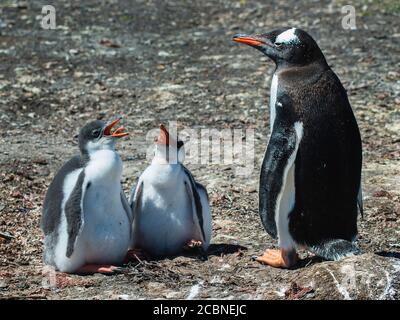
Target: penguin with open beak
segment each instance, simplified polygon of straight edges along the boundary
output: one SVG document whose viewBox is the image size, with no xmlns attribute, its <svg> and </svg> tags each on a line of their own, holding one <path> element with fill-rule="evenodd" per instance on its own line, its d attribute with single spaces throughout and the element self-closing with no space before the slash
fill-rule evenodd
<svg viewBox="0 0 400 320">
<path fill-rule="evenodd" d="M 191 173 L 182 163 L 184 155 L 184 148 L 183 143 L 169 133 L 164 125 L 160 125 L 159 137 L 155 140 L 155 154 L 151 163 L 140 176 L 137 184 L 132 190 L 130 201 L 134 216 L 133 229 L 133 238 L 132 247 L 136 250 L 140 250 L 144 255 L 156 258 L 178 255 L 185 249 L 192 248 L 199 248 L 203 254 L 207 251 L 211 237 L 211 213 L 207 191 L 201 184 L 197 183 Z"/>
<path fill-rule="evenodd" d="M 44 262 L 62 272 L 73 273 L 112 273 L 118 270 L 117 265 L 123 262 L 131 241 L 132 212 L 121 186 L 122 161 L 115 149 L 116 141 L 129 134 L 123 130 L 123 126 L 113 131 L 113 127 L 121 120 L 117 119 L 108 124 L 98 120 L 90 122 L 81 129 L 78 137 L 80 154 L 67 161 L 56 174 L 47 191 L 44 202 L 41 223 L 41 227 L 45 235 L 44 246 Z"/>
<path fill-rule="evenodd" d="M 313 38 L 305 31 L 295 28 L 282 28 L 264 34 L 252 35 L 239 34 L 233 37 L 233 41 L 248 45 L 259 50 L 275 62 L 276 68 L 272 78 L 270 100 L 270 125 L 271 133 L 261 169 L 259 192 L 259 211 L 262 222 L 267 232 L 278 241 L 279 249 L 266 251 L 257 261 L 275 267 L 290 268 L 297 262 L 296 248 L 305 248 L 330 261 L 361 253 L 354 241 L 357 235 L 357 205 L 362 214 L 361 172 L 362 152 L 360 132 L 345 90 L 337 76 L 328 65 L 322 52 Z"/>
</svg>

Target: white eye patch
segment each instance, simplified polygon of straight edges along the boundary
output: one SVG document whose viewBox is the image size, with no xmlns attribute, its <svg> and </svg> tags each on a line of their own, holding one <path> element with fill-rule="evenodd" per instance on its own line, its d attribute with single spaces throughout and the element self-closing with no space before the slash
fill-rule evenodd
<svg viewBox="0 0 400 320">
<path fill-rule="evenodd" d="M 295 32 L 296 28 L 291 28 L 279 34 L 275 41 L 277 43 L 293 44 L 300 43 L 300 42 L 299 38 L 295 35 Z"/>
</svg>

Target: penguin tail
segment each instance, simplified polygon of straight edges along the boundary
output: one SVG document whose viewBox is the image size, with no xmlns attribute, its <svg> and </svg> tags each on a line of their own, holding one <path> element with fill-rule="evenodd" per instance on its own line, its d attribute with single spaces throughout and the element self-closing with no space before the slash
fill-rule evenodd
<svg viewBox="0 0 400 320">
<path fill-rule="evenodd" d="M 347 240 L 339 239 L 333 239 L 335 240 L 330 240 L 318 245 L 308 246 L 308 250 L 317 255 L 327 260 L 336 261 L 346 257 L 357 255 L 361 254 L 362 252 L 355 243 Z"/>
</svg>

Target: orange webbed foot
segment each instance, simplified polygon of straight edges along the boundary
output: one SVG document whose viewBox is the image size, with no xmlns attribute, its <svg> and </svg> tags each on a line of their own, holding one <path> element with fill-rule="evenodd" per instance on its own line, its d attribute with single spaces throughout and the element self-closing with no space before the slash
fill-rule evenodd
<svg viewBox="0 0 400 320">
<path fill-rule="evenodd" d="M 297 253 L 293 250 L 277 249 L 267 249 L 262 256 L 256 258 L 256 262 L 257 261 L 263 264 L 269 265 L 276 268 L 289 268 L 296 264 L 298 259 Z"/>
<path fill-rule="evenodd" d="M 88 264 L 80 268 L 75 272 L 78 274 L 96 274 L 94 273 L 109 274 L 107 275 L 118 273 L 122 271 L 122 268 L 118 267 L 119 266 L 108 265 Z"/>
</svg>

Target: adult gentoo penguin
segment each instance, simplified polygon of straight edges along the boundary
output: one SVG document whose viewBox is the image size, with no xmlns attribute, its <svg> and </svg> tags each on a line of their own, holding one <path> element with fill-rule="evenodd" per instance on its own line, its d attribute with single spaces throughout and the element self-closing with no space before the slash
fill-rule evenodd
<svg viewBox="0 0 400 320">
<path fill-rule="evenodd" d="M 323 54 L 314 39 L 305 31 L 295 28 L 283 28 L 268 33 L 256 35 L 235 35 L 233 41 L 247 44 L 261 51 L 275 62 L 276 68 L 272 79 L 270 101 L 270 115 L 271 135 L 264 158 L 261 171 L 259 194 L 259 212 L 266 231 L 274 238 L 278 238 L 279 250 L 267 250 L 257 261 L 276 267 L 291 267 L 296 263 L 297 257 L 296 248 L 304 248 L 328 260 L 336 260 L 360 252 L 354 241 L 357 234 L 357 201 L 362 212 L 361 185 L 360 181 L 361 175 L 362 153 L 360 133 L 345 90 L 337 76 L 328 65 Z"/>
<path fill-rule="evenodd" d="M 121 187 L 122 162 L 119 155 L 115 150 L 116 139 L 127 135 L 121 127 L 112 132 L 112 128 L 117 124 L 120 118 L 107 125 L 102 121 L 93 121 L 84 126 L 79 133 L 79 144 L 80 154 L 74 157 L 64 164 L 54 178 L 49 187 L 45 198 L 41 223 L 41 227 L 45 235 L 44 260 L 46 264 L 53 265 L 58 271 L 73 273 L 112 273 L 118 268 L 112 265 L 123 262 L 131 241 L 131 229 L 132 215 L 129 204 Z"/>
<path fill-rule="evenodd" d="M 134 218 L 133 227 L 133 239 L 132 248 L 141 250 L 144 254 L 154 257 L 162 257 L 180 254 L 184 248 L 199 247 L 205 254 L 210 242 L 212 229 L 211 222 L 211 215 L 207 191 L 201 184 L 197 183 L 190 172 L 181 162 L 184 156 L 183 142 L 170 135 L 164 126 L 160 125 L 159 137 L 155 141 L 155 154 L 151 163 L 140 176 L 136 185 L 132 190 L 130 201 L 133 211 Z"/>
</svg>

